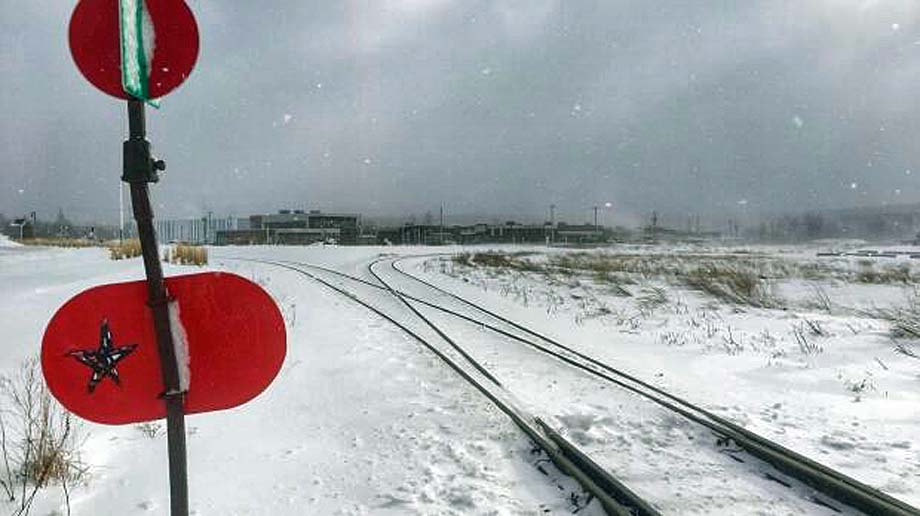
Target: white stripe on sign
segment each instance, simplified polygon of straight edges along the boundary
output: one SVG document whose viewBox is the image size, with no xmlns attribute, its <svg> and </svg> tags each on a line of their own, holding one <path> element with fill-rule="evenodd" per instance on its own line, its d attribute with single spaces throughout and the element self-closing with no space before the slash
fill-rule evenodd
<svg viewBox="0 0 920 516">
<path fill-rule="evenodd" d="M 122 85 L 125 92 L 136 98 L 149 100 L 149 81 L 150 67 L 155 47 L 155 33 L 152 22 L 143 0 L 119 0 L 119 17 L 121 52 L 122 76 Z"/>
</svg>

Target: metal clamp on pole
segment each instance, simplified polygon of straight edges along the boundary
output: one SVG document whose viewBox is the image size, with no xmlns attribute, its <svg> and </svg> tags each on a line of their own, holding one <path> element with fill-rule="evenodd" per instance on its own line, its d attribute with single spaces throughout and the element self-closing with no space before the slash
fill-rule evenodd
<svg viewBox="0 0 920 516">
<path fill-rule="evenodd" d="M 142 101 L 134 99 L 129 101 L 129 139 L 123 143 L 123 170 L 122 181 L 132 184 L 139 183 L 155 183 L 159 181 L 158 171 L 165 171 L 166 165 L 164 161 L 153 158 L 151 152 L 151 144 L 146 139 L 145 116 Z"/>
</svg>

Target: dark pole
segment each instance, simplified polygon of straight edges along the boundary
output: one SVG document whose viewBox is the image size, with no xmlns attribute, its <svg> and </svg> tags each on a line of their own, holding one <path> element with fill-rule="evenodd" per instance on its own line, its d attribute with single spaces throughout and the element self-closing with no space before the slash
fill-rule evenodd
<svg viewBox="0 0 920 516">
<path fill-rule="evenodd" d="M 124 174 L 122 179 L 130 185 L 133 212 L 141 245 L 148 286 L 148 303 L 152 311 L 164 387 L 163 397 L 166 405 L 171 511 L 171 516 L 188 516 L 188 498 L 186 444 L 184 414 L 184 393 L 181 388 L 168 309 L 169 298 L 162 271 L 153 223 L 153 212 L 150 201 L 148 183 L 158 181 L 157 170 L 165 170 L 165 164 L 150 157 L 150 143 L 146 140 L 145 109 L 142 101 L 131 98 L 128 102 L 129 130 L 130 135 L 124 146 Z"/>
<path fill-rule="evenodd" d="M 555 217 L 555 211 L 556 205 L 551 203 L 550 208 L 550 242 L 554 244 L 555 238 L 555 232 L 556 228 Z"/>
</svg>

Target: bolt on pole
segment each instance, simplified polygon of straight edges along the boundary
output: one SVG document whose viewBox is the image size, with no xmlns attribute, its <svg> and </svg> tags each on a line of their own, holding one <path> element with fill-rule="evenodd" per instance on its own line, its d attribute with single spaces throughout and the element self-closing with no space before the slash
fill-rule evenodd
<svg viewBox="0 0 920 516">
<path fill-rule="evenodd" d="M 150 157 L 150 143 L 146 140 L 145 109 L 143 101 L 131 98 L 128 102 L 129 138 L 124 144 L 124 164 L 122 180 L 130 185 L 131 201 L 141 247 L 148 287 L 148 304 L 152 310 L 164 389 L 163 398 L 166 405 L 171 511 L 171 516 L 188 516 L 187 458 L 184 413 L 184 393 L 181 388 L 169 313 L 170 298 L 165 285 L 153 223 L 153 211 L 149 197 L 149 183 L 158 181 L 157 170 L 165 170 L 165 164 Z"/>
</svg>

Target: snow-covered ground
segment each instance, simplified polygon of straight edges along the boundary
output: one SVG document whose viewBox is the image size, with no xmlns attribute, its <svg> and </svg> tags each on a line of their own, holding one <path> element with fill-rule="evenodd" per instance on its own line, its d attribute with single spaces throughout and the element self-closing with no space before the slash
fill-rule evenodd
<svg viewBox="0 0 920 516">
<path fill-rule="evenodd" d="M 614 282 L 587 274 L 573 275 L 497 267 L 465 266 L 446 259 L 415 260 L 405 264 L 406 268 L 454 292 L 536 328 L 588 354 L 620 367 L 730 418 L 748 428 L 912 504 L 920 506 L 920 388 L 920 360 L 902 352 L 914 350 L 910 342 L 896 342 L 889 337 L 890 323 L 873 315 L 878 309 L 903 305 L 914 292 L 915 281 L 874 282 L 881 272 L 909 270 L 915 279 L 920 268 L 906 255 L 896 258 L 880 258 L 869 264 L 865 257 L 816 257 L 815 248 L 745 248 L 743 256 L 754 256 L 804 270 L 828 269 L 803 279 L 791 274 L 774 282 L 775 304 L 765 309 L 719 301 L 668 276 L 633 274 Z M 650 268 L 662 257 L 689 269 L 703 256 L 721 256 L 737 254 L 738 249 L 693 249 L 681 250 L 656 248 L 599 251 L 600 256 L 637 255 L 642 267 Z M 533 263 L 547 263 L 560 251 L 536 252 L 523 258 Z M 601 425 L 590 430 L 601 435 L 607 430 Z M 867 282 L 852 280 L 858 273 Z"/>
<path fill-rule="evenodd" d="M 18 243 L 11 240 L 5 235 L 0 234 L 0 248 L 18 247 L 22 245 Z"/>
<path fill-rule="evenodd" d="M 519 514 L 568 513 L 575 507 L 569 495 L 581 493 L 571 479 L 545 476 L 536 466 L 529 442 L 507 418 L 401 332 L 353 303 L 299 276 L 279 268 L 212 258 L 212 267 L 229 268 L 264 285 L 278 301 L 288 324 L 289 352 L 281 373 L 265 394 L 238 410 L 188 417 L 191 508 L 196 515 L 409 514 Z M 143 277 L 141 260 L 110 261 L 103 249 L 71 250 L 19 248 L 0 252 L 0 328 L 6 353 L 0 358 L 0 373 L 11 375 L 23 360 L 38 353 L 43 329 L 55 310 L 70 297 L 89 286 Z M 80 430 L 86 437 L 81 457 L 92 467 L 87 485 L 71 486 L 71 508 L 76 515 L 166 514 L 169 507 L 164 433 L 151 437 L 137 426 L 111 427 L 83 423 Z M 215 254 L 278 257 L 283 254 L 349 270 L 377 255 L 380 249 L 336 248 L 259 249 L 224 249 Z M 62 496 L 55 488 L 42 493 L 32 514 L 63 514 Z M 169 266 L 166 274 L 197 272 L 195 268 Z M 595 503 L 580 513 L 599 514 Z"/>
<path fill-rule="evenodd" d="M 422 254 L 465 250 L 438 248 L 213 248 L 210 268 L 230 269 L 263 285 L 276 298 L 288 324 L 289 351 L 282 372 L 267 392 L 240 409 L 188 418 L 190 486 L 193 514 L 569 514 L 575 507 L 569 495 L 578 491 L 569 479 L 543 476 L 526 438 L 500 412 L 405 334 L 361 307 L 289 270 L 232 259 L 238 257 L 304 261 L 367 277 L 366 265 L 382 253 Z M 529 271 L 466 266 L 428 256 L 405 260 L 403 267 L 591 354 L 720 412 L 750 428 L 915 505 L 920 505 L 920 393 L 920 361 L 894 350 L 887 323 L 863 312 L 903 302 L 905 286 L 847 281 L 847 271 L 862 271 L 858 258 L 815 259 L 814 249 L 759 248 L 747 250 L 797 264 L 836 263 L 837 279 L 776 281 L 776 306 L 762 309 L 722 302 L 664 278 L 650 276 L 620 285 L 630 296 L 589 275 L 560 277 Z M 731 459 L 686 445 L 711 437 L 612 392 L 598 392 L 595 385 L 552 361 L 540 361 L 513 344 L 443 318 L 438 320 L 498 372 L 523 405 L 556 423 L 587 450 L 605 460 L 616 474 L 645 484 L 643 494 L 657 495 L 668 513 L 730 514 L 821 513 L 820 506 L 798 501 L 780 485 L 745 477 L 732 492 L 722 482 L 745 474 Z M 0 359 L 0 373 L 11 374 L 22 361 L 37 354 L 45 324 L 64 301 L 89 286 L 143 277 L 140 260 L 111 261 L 102 249 L 66 250 L 3 247 L 0 251 L 0 330 L 7 352 Z M 84 423 L 83 458 L 92 467 L 89 482 L 71 489 L 73 514 L 164 514 L 168 507 L 165 435 L 152 437 L 135 426 L 108 427 Z M 59 492 L 44 491 L 33 514 L 63 514 Z M 545 261 L 565 251 L 534 248 L 529 260 Z M 668 459 L 676 462 L 667 479 L 656 478 L 655 466 Z M 832 301 L 830 310 L 820 308 L 817 286 Z M 167 274 L 195 272 L 198 268 L 167 266 Z M 600 513 L 595 503 L 578 514 Z M 659 253 L 663 250 L 631 249 L 629 253 Z M 687 469 L 701 459 L 707 468 Z"/>
</svg>

